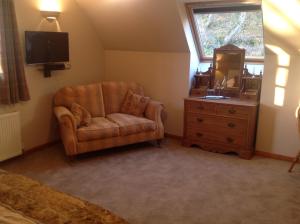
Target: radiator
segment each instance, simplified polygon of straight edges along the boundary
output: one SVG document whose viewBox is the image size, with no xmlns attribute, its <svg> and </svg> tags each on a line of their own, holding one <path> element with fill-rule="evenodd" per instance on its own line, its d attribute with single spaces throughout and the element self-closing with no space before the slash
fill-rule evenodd
<svg viewBox="0 0 300 224">
<path fill-rule="evenodd" d="M 0 161 L 6 160 L 8 159 L 19 155 L 22 154 L 21 130 L 20 120 L 20 116 L 19 112 L 15 112 L 11 113 L 5 114 L 0 115 Z"/>
</svg>

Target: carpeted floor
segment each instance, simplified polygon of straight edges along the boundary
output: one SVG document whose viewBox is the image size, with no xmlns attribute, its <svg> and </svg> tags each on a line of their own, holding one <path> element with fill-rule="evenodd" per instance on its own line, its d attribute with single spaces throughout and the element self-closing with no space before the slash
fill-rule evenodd
<svg viewBox="0 0 300 224">
<path fill-rule="evenodd" d="M 26 175 L 40 181 L 61 191 L 69 193 L 105 207 L 134 224 L 290 224 L 300 224 L 300 165 L 296 166 L 294 172 L 290 174 L 287 170 L 290 164 L 286 162 L 257 157 L 250 160 L 243 160 L 234 155 L 227 155 L 205 152 L 197 148 L 186 148 L 181 146 L 179 142 L 168 139 L 163 144 L 163 148 L 157 148 L 148 143 L 125 147 L 98 153 L 94 153 L 82 156 L 74 162 L 70 163 L 65 159 L 61 144 L 41 151 L 35 152 L 24 157 L 0 164 L 0 168 Z"/>
</svg>

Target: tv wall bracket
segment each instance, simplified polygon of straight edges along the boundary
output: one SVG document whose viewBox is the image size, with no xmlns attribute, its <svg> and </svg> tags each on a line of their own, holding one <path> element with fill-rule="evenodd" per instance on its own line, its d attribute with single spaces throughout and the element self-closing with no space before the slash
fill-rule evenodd
<svg viewBox="0 0 300 224">
<path fill-rule="evenodd" d="M 51 77 L 51 72 L 57 70 L 62 70 L 69 69 L 69 67 L 67 67 L 65 63 L 47 63 L 49 64 L 44 64 L 43 67 L 44 77 L 47 78 Z"/>
</svg>

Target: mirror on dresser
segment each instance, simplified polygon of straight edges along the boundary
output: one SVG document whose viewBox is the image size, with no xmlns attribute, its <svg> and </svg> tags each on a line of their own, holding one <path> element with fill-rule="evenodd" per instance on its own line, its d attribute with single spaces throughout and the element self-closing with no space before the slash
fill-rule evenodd
<svg viewBox="0 0 300 224">
<path fill-rule="evenodd" d="M 241 84 L 241 78 L 243 71 L 245 56 L 245 50 L 237 47 L 233 45 L 226 45 L 220 48 L 216 48 L 214 51 L 213 66 L 212 72 L 213 82 L 213 88 L 215 92 L 219 95 L 237 97 L 239 96 Z"/>
<path fill-rule="evenodd" d="M 259 100 L 261 84 L 262 74 L 257 75 L 251 74 L 248 71 L 247 66 L 245 66 L 245 55 L 246 51 L 234 45 L 229 44 L 218 48 L 214 49 L 214 54 L 212 63 L 206 72 L 198 72 L 195 76 L 195 84 L 191 91 L 191 96 L 204 96 L 213 95 L 237 98 L 250 99 L 254 99 Z"/>
</svg>

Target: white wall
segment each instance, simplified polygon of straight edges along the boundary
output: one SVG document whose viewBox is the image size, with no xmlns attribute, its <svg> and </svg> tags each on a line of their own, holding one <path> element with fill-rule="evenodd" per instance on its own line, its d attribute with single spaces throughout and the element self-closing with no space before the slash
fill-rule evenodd
<svg viewBox="0 0 300 224">
<path fill-rule="evenodd" d="M 277 55 L 271 54 L 267 54 L 265 62 L 265 69 L 263 81 L 261 100 L 259 117 L 256 150 L 263 151 L 283 155 L 294 157 L 299 150 L 300 146 L 300 141 L 298 129 L 298 125 L 295 113 L 299 104 L 300 96 L 300 74 L 299 76 L 300 68 L 300 57 L 295 55 L 291 55 L 291 63 L 289 67 L 289 76 L 287 84 L 285 88 L 285 98 L 283 106 L 278 106 L 274 104 L 275 90 L 275 82 L 278 65 Z"/>
<path fill-rule="evenodd" d="M 168 113 L 168 117 L 166 125 L 166 132 L 170 134 L 182 136 L 183 134 L 183 99 L 189 95 L 189 68 L 190 58 L 188 53 L 169 53 L 147 52 L 117 51 L 105 51 L 105 80 L 124 81 L 134 81 L 139 83 L 144 86 L 146 95 L 147 95 L 154 99 L 161 101 L 165 106 Z"/>
<path fill-rule="evenodd" d="M 23 143 L 25 150 L 50 142 L 57 138 L 57 130 L 52 110 L 52 102 L 53 94 L 60 88 L 66 85 L 89 83 L 101 80 L 104 72 L 104 55 L 102 46 L 95 31 L 74 0 L 61 0 L 62 12 L 59 18 L 59 22 L 62 31 L 69 32 L 70 46 L 70 60 L 72 68 L 69 70 L 53 72 L 52 78 L 44 78 L 42 73 L 36 66 L 25 66 L 26 77 L 28 82 L 31 99 L 30 101 L 18 104 L 14 106 L 0 106 L 0 114 L 15 111 L 21 111 L 22 133 Z M 55 23 L 50 24 L 46 21 L 42 21 L 39 9 L 39 0 L 14 0 L 15 4 L 21 42 L 24 48 L 24 30 L 57 30 Z"/>
<path fill-rule="evenodd" d="M 299 1 L 292 1 L 288 2 L 273 0 L 263 0 L 264 25 L 266 50 L 265 63 L 265 68 L 263 80 L 259 118 L 256 150 L 294 157 L 300 148 L 300 140 L 297 119 L 295 115 L 300 102 L 300 56 L 299 54 L 300 44 L 299 40 L 300 34 L 298 19 L 298 14 L 300 9 L 300 5 Z M 281 105 L 274 102 L 275 98 L 275 90 L 276 86 L 282 88 L 284 92 L 284 99 Z"/>
<path fill-rule="evenodd" d="M 105 50 L 143 51 L 152 52 L 187 52 L 188 48 L 185 39 L 182 25 L 177 10 L 176 0 L 76 0 L 85 11 L 93 23 L 98 33 Z"/>
</svg>

